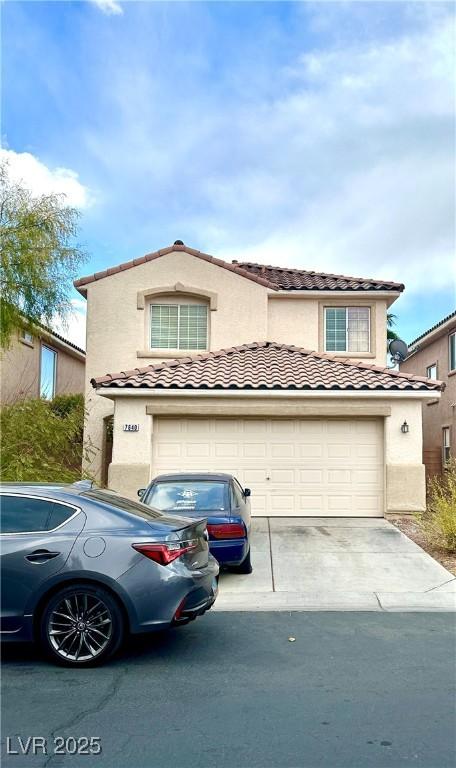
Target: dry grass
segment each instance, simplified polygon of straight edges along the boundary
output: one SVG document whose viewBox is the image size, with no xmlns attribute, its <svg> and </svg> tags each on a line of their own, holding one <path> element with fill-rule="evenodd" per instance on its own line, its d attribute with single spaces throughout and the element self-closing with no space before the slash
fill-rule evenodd
<svg viewBox="0 0 456 768">
<path fill-rule="evenodd" d="M 456 576 L 456 553 L 451 553 L 440 547 L 430 543 L 426 537 L 422 529 L 418 518 L 413 515 L 398 515 L 393 517 L 388 516 L 388 520 L 398 527 L 400 530 L 454 575 Z"/>
<path fill-rule="evenodd" d="M 392 521 L 398 528 L 414 541 L 452 573 L 456 576 L 456 459 L 452 458 L 448 463 L 445 471 L 442 476 L 435 476 L 428 485 L 428 495 L 427 508 L 424 514 L 396 516 Z"/>
<path fill-rule="evenodd" d="M 452 458 L 447 464 L 443 474 L 432 479 L 428 486 L 428 498 L 427 509 L 420 519 L 420 525 L 427 540 L 433 545 L 450 553 L 456 553 L 456 459 Z"/>
</svg>

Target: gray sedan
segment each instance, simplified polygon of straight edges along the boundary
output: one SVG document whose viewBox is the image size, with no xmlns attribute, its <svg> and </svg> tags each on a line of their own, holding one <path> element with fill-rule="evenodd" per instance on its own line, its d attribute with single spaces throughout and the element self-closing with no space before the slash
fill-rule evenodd
<svg viewBox="0 0 456 768">
<path fill-rule="evenodd" d="M 218 564 L 208 551 L 206 521 L 165 515 L 143 504 L 79 483 L 72 485 L 3 484 L 0 488 L 1 524 L 1 640 L 39 640 L 47 653 L 54 661 L 75 666 L 88 666 L 104 662 L 119 648 L 126 633 L 137 633 L 158 630 L 187 622 L 209 609 L 217 596 Z"/>
</svg>

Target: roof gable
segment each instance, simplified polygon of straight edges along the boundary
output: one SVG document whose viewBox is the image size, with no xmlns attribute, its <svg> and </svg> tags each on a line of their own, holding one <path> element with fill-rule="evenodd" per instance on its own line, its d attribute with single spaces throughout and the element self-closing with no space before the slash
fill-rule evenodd
<svg viewBox="0 0 456 768">
<path fill-rule="evenodd" d="M 86 286 L 89 284 L 140 265 L 157 259 L 165 255 L 175 252 L 185 252 L 202 260 L 213 264 L 273 290 L 277 290 L 277 287 L 271 282 L 266 279 L 256 275 L 234 264 L 229 263 L 210 255 L 181 244 L 176 244 L 145 255 L 144 256 L 108 269 L 86 276 L 74 281 L 74 286 L 82 295 L 86 295 Z"/>
<path fill-rule="evenodd" d="M 443 386 L 441 382 L 364 363 L 273 342 L 259 342 L 231 348 L 111 374 L 90 380 L 95 388 L 137 388 L 236 390 L 375 390 L 392 391 L 396 390 L 439 391 Z"/>
<path fill-rule="evenodd" d="M 289 291 L 321 290 L 340 291 L 382 291 L 401 292 L 404 288 L 404 284 L 371 279 L 350 277 L 282 267 L 276 267 L 247 262 L 228 262 L 187 246 L 178 241 L 173 245 L 121 264 L 79 279 L 74 281 L 74 286 L 82 295 L 86 295 L 86 286 L 97 281 L 156 259 L 173 252 L 184 252 L 246 278 L 274 291 L 282 290 Z"/>
</svg>

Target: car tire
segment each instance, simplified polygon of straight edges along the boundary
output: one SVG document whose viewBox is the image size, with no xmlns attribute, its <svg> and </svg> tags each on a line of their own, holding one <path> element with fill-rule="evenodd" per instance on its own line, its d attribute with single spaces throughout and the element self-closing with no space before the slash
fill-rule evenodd
<svg viewBox="0 0 456 768">
<path fill-rule="evenodd" d="M 240 564 L 236 566 L 232 566 L 231 570 L 236 573 L 243 574 L 250 574 L 253 570 L 251 562 L 251 553 L 250 546 L 248 552 L 244 560 Z"/>
<path fill-rule="evenodd" d="M 101 586 L 79 583 L 66 587 L 53 594 L 45 606 L 40 618 L 39 631 L 40 643 L 46 654 L 54 663 L 74 667 L 88 667 L 102 664 L 115 654 L 120 647 L 125 633 L 125 623 L 121 608 L 111 593 Z"/>
</svg>

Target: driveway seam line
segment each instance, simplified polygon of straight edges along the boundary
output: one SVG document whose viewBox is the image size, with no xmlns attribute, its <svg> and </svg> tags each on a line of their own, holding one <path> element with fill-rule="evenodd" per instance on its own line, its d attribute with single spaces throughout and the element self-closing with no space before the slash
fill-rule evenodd
<svg viewBox="0 0 456 768">
<path fill-rule="evenodd" d="M 268 522 L 269 544 L 270 561 L 271 567 L 271 572 L 272 590 L 273 592 L 277 591 L 275 590 L 274 567 L 273 565 L 272 546 L 271 530 L 270 523 L 270 519 L 269 517 L 267 518 Z"/>
<path fill-rule="evenodd" d="M 374 594 L 380 609 L 382 612 L 386 612 L 384 607 L 382 605 L 377 592 L 372 593 Z"/>
<path fill-rule="evenodd" d="M 427 593 L 435 590 L 442 586 L 443 586 L 452 582 L 456 580 L 456 576 L 442 583 L 425 591 L 424 593 Z"/>
</svg>

